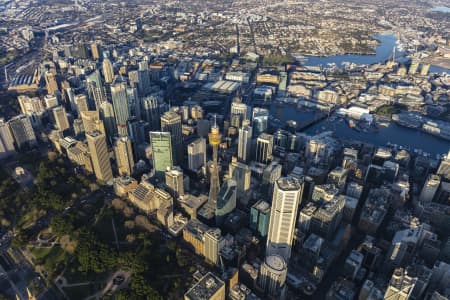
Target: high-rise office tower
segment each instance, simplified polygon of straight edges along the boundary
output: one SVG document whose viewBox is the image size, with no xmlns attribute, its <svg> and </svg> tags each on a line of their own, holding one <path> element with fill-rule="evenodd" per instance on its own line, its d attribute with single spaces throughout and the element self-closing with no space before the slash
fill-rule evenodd
<svg viewBox="0 0 450 300">
<path fill-rule="evenodd" d="M 285 260 L 282 256 L 276 255 L 268 255 L 263 262 L 260 267 L 258 279 L 258 286 L 263 289 L 265 293 L 269 299 L 285 299 L 285 285 L 287 274 L 287 264 Z"/>
<path fill-rule="evenodd" d="M 143 111 L 143 118 L 149 123 L 151 130 L 159 130 L 160 128 L 160 114 L 161 110 L 159 101 L 157 97 L 151 96 L 149 96 L 142 99 Z"/>
<path fill-rule="evenodd" d="M 384 299 L 395 300 L 406 300 L 411 299 L 411 295 L 414 289 L 417 282 L 417 277 L 412 277 L 402 268 L 395 269 L 390 281 L 388 287 L 384 296 Z"/>
<path fill-rule="evenodd" d="M 250 220 L 249 224 L 251 229 L 256 232 L 262 237 L 266 237 L 268 232 L 270 216 L 271 207 L 269 203 L 262 200 L 257 201 L 251 208 L 250 213 Z"/>
<path fill-rule="evenodd" d="M 229 165 L 229 177 L 234 179 L 237 183 L 237 191 L 239 196 L 241 196 L 249 190 L 250 188 L 251 170 L 249 166 L 243 163 L 237 161 L 235 157 L 234 158 L 233 156 L 232 161 Z"/>
<path fill-rule="evenodd" d="M 430 174 L 425 182 L 420 195 L 419 200 L 425 202 L 431 202 L 435 196 L 438 190 L 441 183 L 441 179 L 439 175 Z"/>
<path fill-rule="evenodd" d="M 130 115 L 139 120 L 141 119 L 141 109 L 140 100 L 137 88 L 127 88 L 127 94 L 129 106 Z"/>
<path fill-rule="evenodd" d="M 78 111 L 75 102 L 75 95 L 72 88 L 69 87 L 69 88 L 64 89 L 65 96 L 70 105 L 70 108 L 72 113 L 76 118 L 78 115 Z"/>
<path fill-rule="evenodd" d="M 128 101 L 126 83 L 117 83 L 111 86 L 111 93 L 114 110 L 118 132 L 120 136 L 124 136 L 128 135 L 127 128 L 127 122 L 130 116 L 129 102 Z"/>
<path fill-rule="evenodd" d="M 102 103 L 101 103 L 100 107 L 99 112 L 100 117 L 104 124 L 108 140 L 111 142 L 112 137 L 116 136 L 118 132 L 117 130 L 117 126 L 115 118 L 114 110 L 113 106 L 110 102 L 106 101 Z"/>
<path fill-rule="evenodd" d="M 87 76 L 86 83 L 86 88 L 89 96 L 91 109 L 92 108 L 94 108 L 98 110 L 101 104 L 107 100 L 106 93 L 101 80 L 100 72 L 97 70 Z"/>
<path fill-rule="evenodd" d="M 91 45 L 91 51 L 92 57 L 94 60 L 98 60 L 100 57 L 100 46 L 97 42 L 93 42 Z"/>
<path fill-rule="evenodd" d="M 118 170 L 120 175 L 126 175 L 130 176 L 133 172 L 134 168 L 134 159 L 132 146 L 131 141 L 128 137 L 121 137 L 116 140 L 114 151 L 115 149 L 115 154 Z"/>
<path fill-rule="evenodd" d="M 273 195 L 269 227 L 266 251 L 266 255 L 281 255 L 287 263 L 290 258 L 296 222 L 297 212 L 302 194 L 302 183 L 294 177 L 284 177 L 276 180 Z"/>
<path fill-rule="evenodd" d="M 167 168 L 173 167 L 172 148 L 172 141 L 170 132 L 150 132 L 150 138 L 152 153 L 153 167 L 158 177 L 163 178 L 165 172 Z"/>
<path fill-rule="evenodd" d="M 80 114 L 81 120 L 82 118 L 83 125 L 85 132 L 88 132 L 96 130 L 97 127 L 95 122 L 100 120 L 100 116 L 98 111 L 81 111 Z"/>
<path fill-rule="evenodd" d="M 53 95 L 48 94 L 44 96 L 44 98 L 45 108 L 49 110 L 59 105 L 58 98 L 54 95 Z M 39 100 L 40 102 L 40 99 Z"/>
<path fill-rule="evenodd" d="M 206 140 L 203 138 L 199 138 L 188 144 L 187 148 L 188 156 L 188 168 L 193 171 L 198 171 L 201 167 L 206 165 Z"/>
<path fill-rule="evenodd" d="M 73 124 L 74 133 L 76 137 L 81 137 L 85 132 L 83 124 L 83 120 L 78 118 L 79 119 L 74 119 Z"/>
<path fill-rule="evenodd" d="M 44 76 L 46 84 L 46 87 L 48 94 L 53 95 L 54 95 L 57 90 L 58 92 L 58 84 L 55 76 L 56 75 L 51 72 L 47 71 L 48 72 L 45 72 Z"/>
<path fill-rule="evenodd" d="M 170 194 L 175 198 L 173 199 L 178 199 L 178 197 L 184 195 L 184 183 L 183 172 L 181 168 L 176 166 L 167 169 L 165 173 L 165 182 Z"/>
<path fill-rule="evenodd" d="M 222 237 L 220 229 L 216 228 L 212 228 L 205 232 L 204 237 L 205 242 L 204 251 L 205 260 L 210 263 L 217 265 L 219 264 L 219 259 L 220 251 L 223 245 L 223 237 Z"/>
<path fill-rule="evenodd" d="M 86 95 L 82 94 L 77 94 L 79 95 L 75 95 L 74 99 L 74 103 L 75 103 L 77 109 L 77 113 L 80 115 L 82 111 L 87 111 L 89 110 L 88 101 Z"/>
<path fill-rule="evenodd" d="M 268 119 L 269 113 L 267 109 L 263 108 L 255 107 L 252 112 L 252 121 L 253 137 L 257 137 L 262 133 L 266 131 L 268 126 Z"/>
<path fill-rule="evenodd" d="M 102 181 L 107 182 L 113 179 L 113 177 L 109 155 L 107 148 L 106 139 L 105 134 L 101 132 L 96 130 L 97 131 L 86 132 L 86 137 L 94 171 L 95 175 L 97 179 Z"/>
<path fill-rule="evenodd" d="M 174 164 L 180 165 L 183 157 L 182 138 L 182 132 L 181 117 L 175 112 L 170 111 L 165 113 L 165 114 L 161 116 L 161 131 L 170 132 L 172 138 L 172 142 L 173 152 L 172 156 L 174 160 Z"/>
<path fill-rule="evenodd" d="M 248 112 L 248 107 L 247 105 L 243 103 L 233 102 L 231 105 L 231 110 L 230 114 L 231 118 L 231 125 L 237 128 L 239 128 L 242 126 L 242 122 L 245 120 L 249 119 Z"/>
<path fill-rule="evenodd" d="M 269 134 L 265 133 L 263 133 L 257 138 L 256 149 L 256 161 L 265 164 L 272 160 L 273 140 L 273 136 Z"/>
<path fill-rule="evenodd" d="M 217 195 L 219 190 L 220 184 L 219 180 L 218 159 L 218 147 L 221 141 L 221 135 L 219 131 L 219 127 L 217 125 L 215 121 L 209 134 L 209 142 L 213 149 L 213 155 L 211 167 L 210 182 L 210 188 L 209 199 L 215 206 L 217 202 Z"/>
<path fill-rule="evenodd" d="M 144 65 L 148 63 L 146 62 L 140 62 L 139 64 L 139 68 L 140 68 L 138 72 L 139 86 L 140 90 L 139 91 L 140 95 L 143 96 L 147 95 L 149 92 L 151 87 L 150 74 L 148 69 L 148 65 L 145 67 L 147 67 L 145 70 Z M 141 65 L 144 67 L 141 70 Z M 141 64 L 141 63 L 143 63 L 145 64 Z"/>
<path fill-rule="evenodd" d="M 442 159 L 440 163 L 439 167 L 436 173 L 438 175 L 447 180 L 450 180 L 450 151 L 449 151 L 446 157 L 447 158 Z"/>
<path fill-rule="evenodd" d="M 30 119 L 24 115 L 18 115 L 9 120 L 8 124 L 14 139 L 16 145 L 19 150 L 26 146 L 32 146 L 37 144 L 36 136 L 32 127 Z"/>
<path fill-rule="evenodd" d="M 112 83 L 114 78 L 114 70 L 112 62 L 107 58 L 105 58 L 102 63 L 102 68 L 104 79 L 106 83 Z"/>
<path fill-rule="evenodd" d="M 18 100 L 22 113 L 28 117 L 33 127 L 37 128 L 41 127 L 42 123 L 42 119 L 44 118 L 46 110 L 42 103 L 41 99 L 37 97 L 30 97 L 23 95 L 18 96 Z M 46 95 L 47 96 L 53 97 L 54 96 Z"/>
<path fill-rule="evenodd" d="M 231 213 L 236 207 L 237 185 L 236 181 L 232 179 L 228 179 L 223 182 L 222 186 L 219 191 L 217 198 L 217 203 L 215 215 L 216 217 L 216 224 L 221 225 L 224 221 L 227 215 Z"/>
<path fill-rule="evenodd" d="M 238 159 L 243 162 L 248 162 L 250 158 L 251 143 L 252 133 L 252 127 L 248 125 L 244 125 L 239 129 L 238 146 Z"/>
<path fill-rule="evenodd" d="M 132 140 L 134 145 L 140 145 L 144 143 L 149 143 L 149 137 L 148 132 L 150 131 L 150 127 L 148 123 L 142 120 L 138 120 L 134 117 L 128 121 L 128 131 L 129 135 Z"/>
<path fill-rule="evenodd" d="M 55 121 L 56 127 L 57 127 L 59 131 L 64 131 L 70 128 L 69 120 L 68 119 L 65 108 L 62 106 L 58 106 L 52 109 L 53 115 Z"/>
<path fill-rule="evenodd" d="M 15 153 L 14 143 L 14 139 L 8 125 L 4 120 L 5 119 L 0 119 L 0 159 L 2 159 L 11 155 Z"/>
</svg>

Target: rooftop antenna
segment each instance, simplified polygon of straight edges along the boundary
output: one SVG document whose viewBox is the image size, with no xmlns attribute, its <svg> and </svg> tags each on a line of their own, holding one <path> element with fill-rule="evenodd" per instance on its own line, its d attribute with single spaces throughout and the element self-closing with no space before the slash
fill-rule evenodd
<svg viewBox="0 0 450 300">
<path fill-rule="evenodd" d="M 217 127 L 217 114 L 214 114 L 214 127 Z"/>
</svg>

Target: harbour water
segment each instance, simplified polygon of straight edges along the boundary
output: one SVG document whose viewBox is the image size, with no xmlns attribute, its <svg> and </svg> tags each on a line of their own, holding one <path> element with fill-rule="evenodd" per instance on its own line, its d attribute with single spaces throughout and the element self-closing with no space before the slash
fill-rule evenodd
<svg viewBox="0 0 450 300">
<path fill-rule="evenodd" d="M 380 34 L 373 37 L 380 41 L 380 43 L 377 47 L 375 55 L 362 55 L 348 54 L 332 56 L 321 57 L 311 56 L 305 56 L 306 60 L 304 64 L 308 66 L 317 66 L 321 65 L 325 67 L 328 64 L 334 63 L 339 66 L 342 66 L 344 62 L 354 63 L 358 65 L 365 64 L 372 64 L 384 61 L 390 59 L 392 55 L 393 49 L 396 45 L 397 40 L 395 35 L 391 34 Z M 397 55 L 401 55 L 401 53 L 397 53 Z"/>
<path fill-rule="evenodd" d="M 306 129 L 305 132 L 309 134 L 314 134 L 326 131 L 333 131 L 337 137 L 345 139 L 354 140 L 365 142 L 380 146 L 384 146 L 390 143 L 412 149 L 420 149 L 434 156 L 438 154 L 442 154 L 447 153 L 450 149 L 450 142 L 445 140 L 417 130 L 403 127 L 391 122 L 389 126 L 380 128 L 378 132 L 371 132 L 357 131 L 349 127 L 344 120 L 337 118 L 332 121 L 326 120 L 320 122 Z M 308 57 L 304 64 L 310 66 L 316 66 L 321 65 L 325 67 L 329 64 L 334 64 L 341 66 L 346 62 L 357 64 L 372 64 L 382 62 L 391 58 L 393 48 L 396 46 L 396 37 L 392 33 L 374 36 L 381 42 L 376 49 L 376 55 L 341 55 L 325 57 Z M 291 120 L 296 121 L 299 127 L 307 123 L 315 117 L 318 112 L 313 110 L 301 110 L 297 109 L 296 105 L 288 104 L 273 104 L 270 108 L 270 114 L 276 122 L 274 124 L 280 127 L 285 125 L 286 121 Z M 431 66 L 430 72 L 448 72 L 449 70 Z M 403 53 L 396 52 L 400 57 Z"/>
<path fill-rule="evenodd" d="M 374 36 L 381 43 L 377 46 L 375 55 L 360 55 L 350 54 L 331 56 L 320 57 L 314 56 L 305 56 L 306 60 L 302 63 L 307 66 L 321 66 L 325 67 L 330 64 L 335 64 L 342 67 L 344 63 L 353 63 L 357 65 L 367 64 L 368 65 L 386 61 L 392 58 L 393 50 L 396 47 L 397 39 L 394 34 L 379 34 Z M 434 66 L 430 66 L 430 72 L 440 73 L 445 72 L 450 73 L 450 70 Z M 408 59 L 403 58 L 404 52 L 397 50 L 396 53 L 396 57 L 398 61 L 403 62 Z M 446 8 L 445 6 L 440 8 Z"/>
<path fill-rule="evenodd" d="M 450 13 L 450 7 L 444 6 L 437 6 L 433 8 L 432 11 L 436 11 L 446 13 Z"/>
<path fill-rule="evenodd" d="M 309 127 L 304 132 L 308 134 L 313 135 L 326 131 L 330 131 L 334 132 L 335 136 L 339 138 L 364 142 L 380 146 L 385 146 L 389 143 L 396 144 L 403 147 L 407 147 L 411 150 L 415 149 L 419 149 L 432 155 L 442 154 L 447 153 L 450 149 L 450 142 L 448 141 L 420 131 L 415 129 L 406 128 L 391 122 L 388 127 L 381 127 L 378 132 L 368 131 L 369 132 L 360 131 L 350 128 L 346 122 L 340 118 L 330 118 Z M 275 104 L 270 107 L 270 115 L 279 120 L 278 124 L 283 127 L 287 120 L 296 120 L 298 127 L 306 123 L 313 118 L 318 112 L 314 110 L 303 110 L 297 109 L 295 105 L 281 104 Z"/>
</svg>

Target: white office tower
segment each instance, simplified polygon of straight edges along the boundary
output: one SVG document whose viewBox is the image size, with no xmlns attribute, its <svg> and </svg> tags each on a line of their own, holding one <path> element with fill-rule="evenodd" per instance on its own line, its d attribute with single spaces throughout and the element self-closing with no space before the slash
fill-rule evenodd
<svg viewBox="0 0 450 300">
<path fill-rule="evenodd" d="M 59 131 L 64 131 L 70 128 L 69 120 L 68 119 L 65 108 L 62 106 L 58 106 L 52 109 L 53 115 L 55 122 L 55 124 Z"/>
<path fill-rule="evenodd" d="M 285 284 L 287 273 L 287 266 L 286 262 L 282 256 L 276 255 L 268 255 L 260 267 L 258 279 L 258 286 L 263 289 L 268 299 L 285 299 Z"/>
<path fill-rule="evenodd" d="M 0 119 L 0 159 L 6 158 L 7 157 L 15 153 L 14 142 L 14 140 L 10 130 L 8 124 L 4 122 L 4 119 Z"/>
<path fill-rule="evenodd" d="M 243 121 L 249 119 L 248 108 L 247 104 L 234 102 L 231 105 L 231 125 L 237 128 L 241 127 Z"/>
<path fill-rule="evenodd" d="M 126 175 L 131 176 L 134 170 L 134 159 L 131 141 L 127 136 L 123 137 L 117 138 L 114 149 L 118 171 L 121 176 Z"/>
<path fill-rule="evenodd" d="M 273 140 L 273 136 L 269 134 L 265 133 L 263 133 L 257 138 L 256 151 L 256 161 L 262 163 L 267 164 L 268 162 L 272 160 Z"/>
<path fill-rule="evenodd" d="M 425 182 L 420 195 L 420 201 L 427 202 L 431 202 L 433 199 L 436 193 L 437 192 L 441 182 L 441 179 L 439 175 L 430 174 Z"/>
<path fill-rule="evenodd" d="M 294 235 L 297 213 L 302 194 L 303 186 L 301 182 L 297 179 L 292 177 L 284 177 L 277 180 L 275 183 L 273 195 L 271 212 L 266 251 L 266 256 L 273 255 L 279 255 L 283 257 L 286 262 L 289 262 Z"/>
<path fill-rule="evenodd" d="M 191 143 L 187 145 L 188 159 L 188 168 L 193 171 L 197 171 L 202 167 L 206 165 L 206 139 L 202 138 L 198 138 Z"/>
<path fill-rule="evenodd" d="M 252 127 L 248 125 L 244 125 L 239 129 L 238 146 L 238 159 L 243 162 L 247 162 L 250 158 L 251 143 L 252 133 Z"/>
<path fill-rule="evenodd" d="M 204 241 L 205 245 L 204 248 L 204 252 L 205 260 L 210 263 L 217 265 L 219 264 L 220 260 L 219 261 L 220 251 L 224 245 L 224 239 L 221 234 L 221 230 L 217 228 L 212 228 L 207 231 L 204 236 Z"/>
<path fill-rule="evenodd" d="M 114 78 L 114 71 L 112 62 L 108 59 L 106 57 L 103 61 L 102 65 L 102 69 L 105 82 L 108 83 L 112 83 Z"/>
<path fill-rule="evenodd" d="M 173 199 L 178 199 L 179 196 L 183 196 L 184 194 L 184 182 L 183 171 L 180 167 L 176 166 L 171 166 L 173 167 L 168 167 L 165 173 L 165 182 L 168 189 L 168 192 L 175 198 Z"/>
</svg>

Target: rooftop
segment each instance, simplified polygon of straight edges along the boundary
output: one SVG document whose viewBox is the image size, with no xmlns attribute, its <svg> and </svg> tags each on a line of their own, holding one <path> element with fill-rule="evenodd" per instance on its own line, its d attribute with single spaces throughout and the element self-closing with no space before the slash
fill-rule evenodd
<svg viewBox="0 0 450 300">
<path fill-rule="evenodd" d="M 225 285 L 223 281 L 212 273 L 209 272 L 186 293 L 185 296 L 186 299 L 195 300 L 208 300 L 218 292 L 222 287 L 223 289 Z"/>
</svg>

